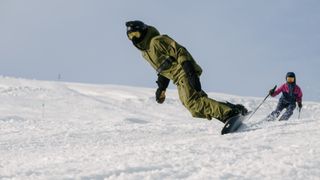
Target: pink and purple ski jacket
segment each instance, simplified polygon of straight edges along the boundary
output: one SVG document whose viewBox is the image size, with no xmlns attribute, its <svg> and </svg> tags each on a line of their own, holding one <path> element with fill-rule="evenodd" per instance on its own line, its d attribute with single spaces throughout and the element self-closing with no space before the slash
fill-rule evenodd
<svg viewBox="0 0 320 180">
<path fill-rule="evenodd" d="M 278 94 L 282 92 L 282 96 L 281 96 L 280 100 L 283 100 L 287 102 L 288 103 L 302 102 L 302 96 L 303 96 L 301 88 L 297 85 L 295 84 L 291 84 L 285 83 L 278 88 L 276 90 L 271 96 L 274 97 L 278 95 Z M 293 89 L 293 91 L 290 91 L 290 85 Z"/>
</svg>

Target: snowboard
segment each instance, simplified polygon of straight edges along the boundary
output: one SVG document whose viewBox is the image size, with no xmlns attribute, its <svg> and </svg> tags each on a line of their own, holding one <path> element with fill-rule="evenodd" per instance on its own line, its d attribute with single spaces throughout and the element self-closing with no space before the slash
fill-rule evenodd
<svg viewBox="0 0 320 180">
<path fill-rule="evenodd" d="M 222 130 L 221 129 L 221 133 L 222 135 L 235 132 L 243 125 L 243 121 L 247 118 L 250 113 L 249 113 L 245 115 L 239 114 L 227 120 Z"/>
</svg>

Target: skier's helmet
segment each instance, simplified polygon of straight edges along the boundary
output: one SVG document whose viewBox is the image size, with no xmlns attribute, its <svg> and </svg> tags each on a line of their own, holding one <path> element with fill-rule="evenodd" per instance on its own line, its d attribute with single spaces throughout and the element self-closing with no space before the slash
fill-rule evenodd
<svg viewBox="0 0 320 180">
<path fill-rule="evenodd" d="M 295 83 L 296 81 L 296 77 L 294 72 L 288 72 L 286 75 L 286 81 L 289 83 Z"/>
<path fill-rule="evenodd" d="M 133 21 L 130 21 L 126 22 L 127 31 L 127 35 L 129 39 L 135 43 L 138 43 L 142 41 L 147 31 L 148 26 L 141 21 L 137 20 Z"/>
</svg>

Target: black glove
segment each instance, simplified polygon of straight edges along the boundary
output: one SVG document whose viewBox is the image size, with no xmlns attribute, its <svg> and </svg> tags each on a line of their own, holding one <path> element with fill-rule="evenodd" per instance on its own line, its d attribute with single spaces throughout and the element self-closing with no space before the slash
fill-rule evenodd
<svg viewBox="0 0 320 180">
<path fill-rule="evenodd" d="M 184 70 L 187 75 L 189 82 L 190 86 L 198 92 L 201 92 L 202 90 L 200 80 L 195 71 L 195 69 L 191 61 L 185 61 L 182 65 L 182 66 Z"/>
<path fill-rule="evenodd" d="M 162 104 L 165 100 L 165 96 L 166 98 L 165 94 L 165 90 L 158 88 L 156 91 L 155 96 L 156 94 L 156 101 L 160 104 Z"/>
<path fill-rule="evenodd" d="M 158 75 L 158 80 L 156 82 L 158 85 L 158 89 L 157 89 L 155 94 L 156 96 L 156 101 L 160 104 L 162 104 L 165 100 L 165 92 L 167 87 L 168 87 L 170 80 L 167 78 L 159 74 Z"/>
<path fill-rule="evenodd" d="M 298 106 L 300 110 L 302 107 L 302 102 L 298 102 Z"/>
<path fill-rule="evenodd" d="M 274 94 L 275 90 L 277 87 L 277 85 L 275 85 L 274 88 L 273 88 L 269 90 L 269 95 L 273 96 L 272 95 Z"/>
<path fill-rule="evenodd" d="M 269 95 L 270 95 L 274 94 L 275 90 L 274 88 L 269 90 Z"/>
</svg>

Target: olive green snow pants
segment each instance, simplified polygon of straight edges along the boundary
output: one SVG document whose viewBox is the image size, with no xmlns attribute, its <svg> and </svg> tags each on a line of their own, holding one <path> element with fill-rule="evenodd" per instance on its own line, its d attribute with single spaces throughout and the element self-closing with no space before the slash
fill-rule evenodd
<svg viewBox="0 0 320 180">
<path fill-rule="evenodd" d="M 179 97 L 183 105 L 189 110 L 193 117 L 204 118 L 208 118 L 206 119 L 211 120 L 213 118 L 215 118 L 223 122 L 227 119 L 227 115 L 231 110 L 232 109 L 223 103 L 219 102 L 207 97 L 208 96 L 203 94 L 205 93 L 200 93 L 195 91 L 190 85 L 188 80 L 187 77 L 182 77 L 176 84 L 178 89 Z"/>
</svg>

